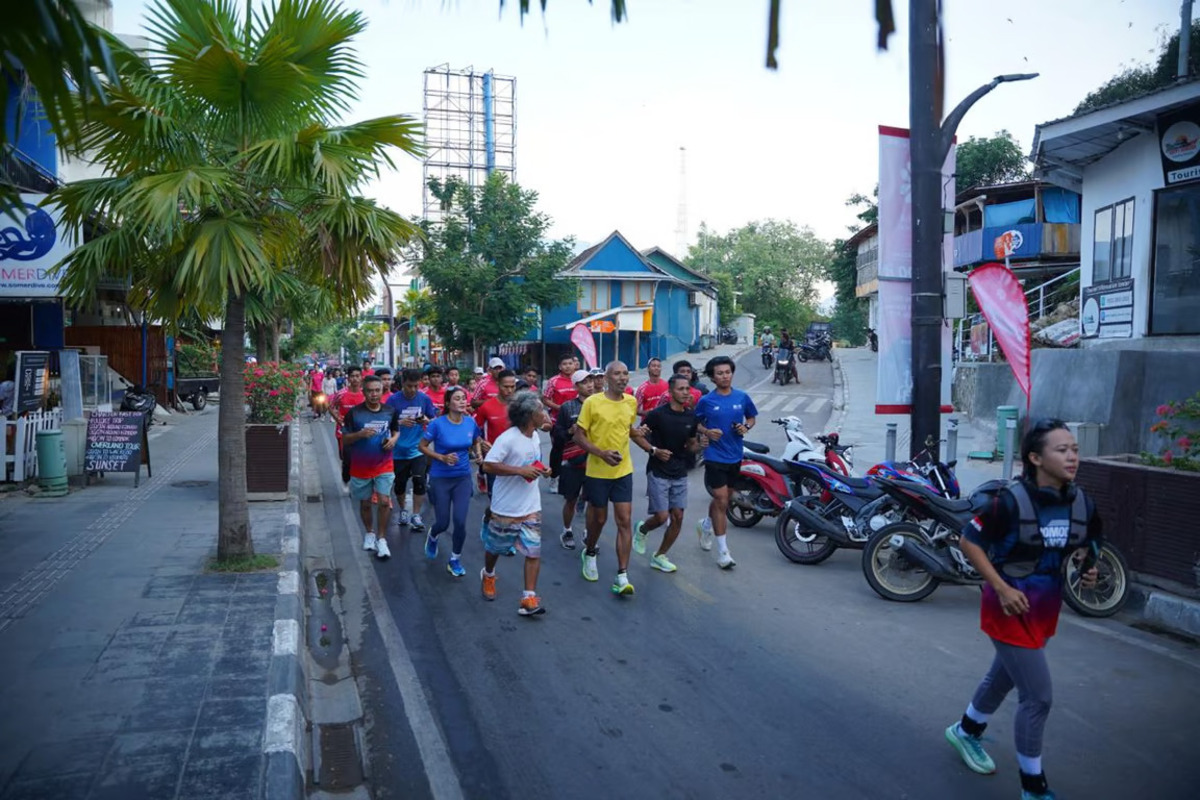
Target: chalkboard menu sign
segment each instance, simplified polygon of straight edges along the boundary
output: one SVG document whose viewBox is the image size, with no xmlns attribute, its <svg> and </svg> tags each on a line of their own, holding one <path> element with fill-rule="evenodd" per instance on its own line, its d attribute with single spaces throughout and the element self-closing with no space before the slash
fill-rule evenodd
<svg viewBox="0 0 1200 800">
<path fill-rule="evenodd" d="M 116 472 L 134 472 L 136 486 L 140 477 L 140 464 L 146 463 L 148 476 L 150 469 L 148 446 L 144 428 L 146 416 L 140 412 L 132 411 L 103 412 L 96 411 L 89 416 L 86 440 L 85 461 L 85 471 L 89 473 Z"/>
<path fill-rule="evenodd" d="M 15 409 L 17 413 L 31 412 L 40 410 L 45 400 L 49 385 L 49 366 L 50 354 L 46 351 L 17 351 Z"/>
</svg>

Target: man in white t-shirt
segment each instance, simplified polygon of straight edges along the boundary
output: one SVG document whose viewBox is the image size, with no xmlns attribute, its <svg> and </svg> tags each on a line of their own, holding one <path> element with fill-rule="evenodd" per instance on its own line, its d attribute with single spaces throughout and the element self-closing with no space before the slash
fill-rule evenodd
<svg viewBox="0 0 1200 800">
<path fill-rule="evenodd" d="M 514 548 L 524 556 L 524 589 L 518 612 L 522 616 L 540 615 L 545 611 L 536 592 L 536 583 L 540 565 L 541 525 L 541 496 L 537 480 L 551 473 L 542 462 L 538 432 L 548 419 L 540 397 L 534 391 L 520 391 L 510 399 L 507 410 L 511 426 L 496 438 L 483 463 L 483 471 L 495 477 L 490 508 L 486 514 L 482 537 L 485 548 L 485 565 L 481 573 L 481 590 L 485 599 L 494 601 L 496 594 L 495 568 L 500 556 Z"/>
</svg>

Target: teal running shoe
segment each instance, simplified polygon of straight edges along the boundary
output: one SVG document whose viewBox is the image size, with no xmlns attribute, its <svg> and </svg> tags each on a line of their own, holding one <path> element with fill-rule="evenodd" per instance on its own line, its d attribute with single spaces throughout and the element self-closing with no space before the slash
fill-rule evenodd
<svg viewBox="0 0 1200 800">
<path fill-rule="evenodd" d="M 996 772 L 996 767 L 993 760 L 984 749 L 979 737 L 971 736 L 962 730 L 960 723 L 956 722 L 945 730 L 945 737 L 956 750 L 966 765 L 972 770 L 980 774 L 992 774 Z"/>
</svg>

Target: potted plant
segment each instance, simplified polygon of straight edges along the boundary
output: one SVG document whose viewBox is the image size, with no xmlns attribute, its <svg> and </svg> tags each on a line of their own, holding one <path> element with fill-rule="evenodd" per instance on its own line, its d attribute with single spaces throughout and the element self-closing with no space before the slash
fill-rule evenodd
<svg viewBox="0 0 1200 800">
<path fill-rule="evenodd" d="M 249 500 L 285 499 L 289 488 L 291 426 L 304 390 L 304 371 L 300 365 L 271 362 L 247 364 L 245 368 L 245 401 L 247 412 L 247 423 L 245 427 L 247 491 Z"/>
<path fill-rule="evenodd" d="M 1195 523 L 1200 516 L 1200 397 L 1200 393 L 1188 399 L 1161 404 L 1156 410 L 1159 419 L 1149 429 L 1161 438 L 1158 453 L 1128 454 L 1081 460 L 1077 481 L 1095 501 L 1102 518 L 1105 535 L 1121 547 L 1135 572 L 1174 584 L 1169 588 L 1183 588 L 1200 595 L 1200 529 Z"/>
</svg>

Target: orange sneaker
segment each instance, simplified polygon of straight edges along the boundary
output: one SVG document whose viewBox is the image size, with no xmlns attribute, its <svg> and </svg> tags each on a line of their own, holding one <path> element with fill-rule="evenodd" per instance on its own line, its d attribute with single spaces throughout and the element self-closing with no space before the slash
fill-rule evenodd
<svg viewBox="0 0 1200 800">
<path fill-rule="evenodd" d="M 545 609 L 541 606 L 539 598 L 536 595 L 523 597 L 519 605 L 518 613 L 523 616 L 531 616 L 545 613 Z"/>
<path fill-rule="evenodd" d="M 496 598 L 496 577 L 494 574 L 489 576 L 486 571 L 481 569 L 481 589 L 484 599 L 492 601 Z"/>
</svg>

